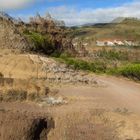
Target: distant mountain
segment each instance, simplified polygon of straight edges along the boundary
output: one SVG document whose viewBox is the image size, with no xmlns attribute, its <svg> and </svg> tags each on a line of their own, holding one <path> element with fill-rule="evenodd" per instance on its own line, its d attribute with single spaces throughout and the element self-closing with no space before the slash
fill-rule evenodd
<svg viewBox="0 0 140 140">
<path fill-rule="evenodd" d="M 140 19 L 132 17 L 119 17 L 115 19 L 110 23 L 116 23 L 129 22 L 140 22 Z"/>
<path fill-rule="evenodd" d="M 79 25 L 81 27 L 92 26 L 96 24 L 94 23 L 85 23 L 87 24 Z"/>
</svg>

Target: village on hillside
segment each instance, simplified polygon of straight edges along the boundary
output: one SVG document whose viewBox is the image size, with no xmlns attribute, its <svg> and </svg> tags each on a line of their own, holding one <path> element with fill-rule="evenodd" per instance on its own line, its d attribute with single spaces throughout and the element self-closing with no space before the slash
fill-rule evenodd
<svg viewBox="0 0 140 140">
<path fill-rule="evenodd" d="M 129 40 L 117 39 L 104 39 L 100 40 L 97 40 L 96 43 L 97 46 L 138 46 L 139 44 L 139 43 L 133 40 Z"/>
</svg>

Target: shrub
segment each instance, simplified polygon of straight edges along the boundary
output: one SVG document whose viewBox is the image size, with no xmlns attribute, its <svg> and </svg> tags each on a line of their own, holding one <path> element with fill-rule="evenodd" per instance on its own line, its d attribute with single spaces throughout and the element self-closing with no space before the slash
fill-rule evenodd
<svg viewBox="0 0 140 140">
<path fill-rule="evenodd" d="M 29 93 L 27 99 L 31 101 L 34 101 L 39 99 L 39 96 L 37 92 L 31 92 L 33 93 Z"/>
<path fill-rule="evenodd" d="M 133 79 L 140 80 L 140 64 L 130 64 L 128 65 L 123 67 L 113 70 L 110 71 L 111 74 L 123 75 L 123 76 Z"/>
<path fill-rule="evenodd" d="M 106 65 L 107 64 L 101 61 L 91 62 L 93 63 L 82 60 L 77 59 L 69 57 L 60 56 L 60 57 L 56 59 L 59 60 L 61 62 L 65 63 L 67 66 L 72 68 L 76 70 L 85 70 L 95 72 L 105 72 L 107 68 Z"/>
<path fill-rule="evenodd" d="M 11 89 L 7 91 L 8 92 L 3 95 L 3 100 L 6 101 L 22 101 L 26 100 L 27 96 L 27 91 L 21 90 L 17 90 Z"/>
<path fill-rule="evenodd" d="M 127 77 L 134 78 L 138 80 L 140 80 L 140 64 L 131 64 L 127 66 L 122 68 L 122 69 L 119 70 L 119 72 L 123 75 Z"/>
<path fill-rule="evenodd" d="M 54 52 L 55 48 L 55 46 L 52 39 L 51 39 L 50 35 L 43 35 L 39 33 L 35 32 L 26 32 L 28 31 L 24 32 L 24 33 L 28 40 L 32 42 L 33 44 L 33 46 L 29 49 L 32 51 L 38 52 L 42 52 L 46 54 L 52 54 L 50 53 Z"/>
</svg>

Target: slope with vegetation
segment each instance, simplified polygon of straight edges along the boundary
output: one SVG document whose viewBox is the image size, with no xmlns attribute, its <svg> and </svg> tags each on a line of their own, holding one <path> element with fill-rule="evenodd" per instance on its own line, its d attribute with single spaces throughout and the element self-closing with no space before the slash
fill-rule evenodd
<svg viewBox="0 0 140 140">
<path fill-rule="evenodd" d="M 61 61 L 66 63 L 76 69 L 88 70 L 88 71 L 104 73 L 111 74 L 116 74 L 125 76 L 131 78 L 139 80 L 139 75 L 140 53 L 140 45 L 134 46 L 123 46 L 119 45 L 113 46 L 105 46 L 101 47 L 96 45 L 96 41 L 106 39 L 110 40 L 114 39 L 127 40 L 131 40 L 137 44 L 139 44 L 140 42 L 140 34 L 139 36 L 140 28 L 140 21 L 139 19 L 131 18 L 124 18 L 119 22 L 115 21 L 111 23 L 103 24 L 98 24 L 86 26 L 78 27 L 72 27 L 68 35 L 72 38 L 73 38 L 73 43 L 76 50 L 82 50 L 81 53 L 81 57 L 73 58 L 68 56 L 62 57 L 60 57 Z"/>
<path fill-rule="evenodd" d="M 97 47 L 94 42 L 97 37 L 105 37 L 107 34 L 110 38 L 113 35 L 117 37 L 117 35 L 114 31 L 116 28 L 120 33 L 124 32 L 120 26 L 125 26 L 131 31 L 128 27 L 132 27 L 137 26 L 135 22 L 130 25 L 125 23 L 97 25 L 92 27 L 70 28 L 64 27 L 63 21 L 58 23 L 48 15 L 46 17 L 42 17 L 38 14 L 27 23 L 25 23 L 21 20 L 15 20 L 6 14 L 2 13 L 0 21 L 0 29 L 1 33 L 0 40 L 1 45 L 0 48 L 0 124 L 0 139 L 7 140 L 11 139 L 18 140 L 22 138 L 25 140 L 45 140 L 47 139 L 52 140 L 77 139 L 75 140 L 88 139 L 88 140 L 99 139 L 103 140 L 106 139 L 122 140 L 127 139 L 136 139 L 140 138 L 140 133 L 139 118 L 140 108 L 139 110 L 140 85 L 126 79 L 94 74 L 97 73 L 99 74 L 104 73 L 109 74 L 122 75 L 136 80 L 140 80 L 140 54 L 139 45 L 137 48 L 124 46 L 106 47 Z M 79 45 L 75 47 L 74 42 Z M 16 132 L 15 128 L 19 128 Z M 123 36 L 127 38 L 124 33 Z"/>
<path fill-rule="evenodd" d="M 22 19 L 16 20 L 14 19 L 8 15 L 4 13 L 1 13 L 0 16 L 0 25 L 1 23 L 0 29 L 1 33 L 0 37 L 1 47 L 12 49 L 17 49 L 27 51 L 33 51 L 38 53 L 39 52 L 46 54 L 52 54 L 66 52 L 71 53 L 75 53 L 75 51 L 71 41 L 71 39 L 66 36 L 67 30 L 63 27 L 57 25 L 56 21 L 55 21 L 50 17 L 41 17 L 38 13 L 36 17 L 31 17 L 29 23 L 26 23 L 21 20 Z"/>
</svg>

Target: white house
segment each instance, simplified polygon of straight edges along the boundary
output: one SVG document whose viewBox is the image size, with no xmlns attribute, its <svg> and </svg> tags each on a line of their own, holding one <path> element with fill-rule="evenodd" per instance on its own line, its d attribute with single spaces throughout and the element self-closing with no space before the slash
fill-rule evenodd
<svg viewBox="0 0 140 140">
<path fill-rule="evenodd" d="M 105 46 L 105 42 L 103 41 L 96 41 L 96 45 L 99 46 Z"/>
<path fill-rule="evenodd" d="M 113 40 L 108 39 L 104 40 L 97 40 L 96 43 L 97 46 L 118 46 L 116 45 L 120 46 L 124 46 L 127 45 L 128 46 L 132 46 L 137 45 L 134 41 L 128 40 L 115 39 Z"/>
<path fill-rule="evenodd" d="M 126 44 L 124 42 L 119 40 L 115 40 L 114 43 L 114 45 L 117 45 L 122 46 Z"/>
<path fill-rule="evenodd" d="M 115 45 L 114 42 L 110 41 L 108 41 L 104 43 L 108 46 L 114 46 Z"/>
<path fill-rule="evenodd" d="M 133 41 L 129 40 L 125 40 L 124 43 L 125 41 L 125 45 L 130 46 L 132 46 L 136 45 Z"/>
</svg>

